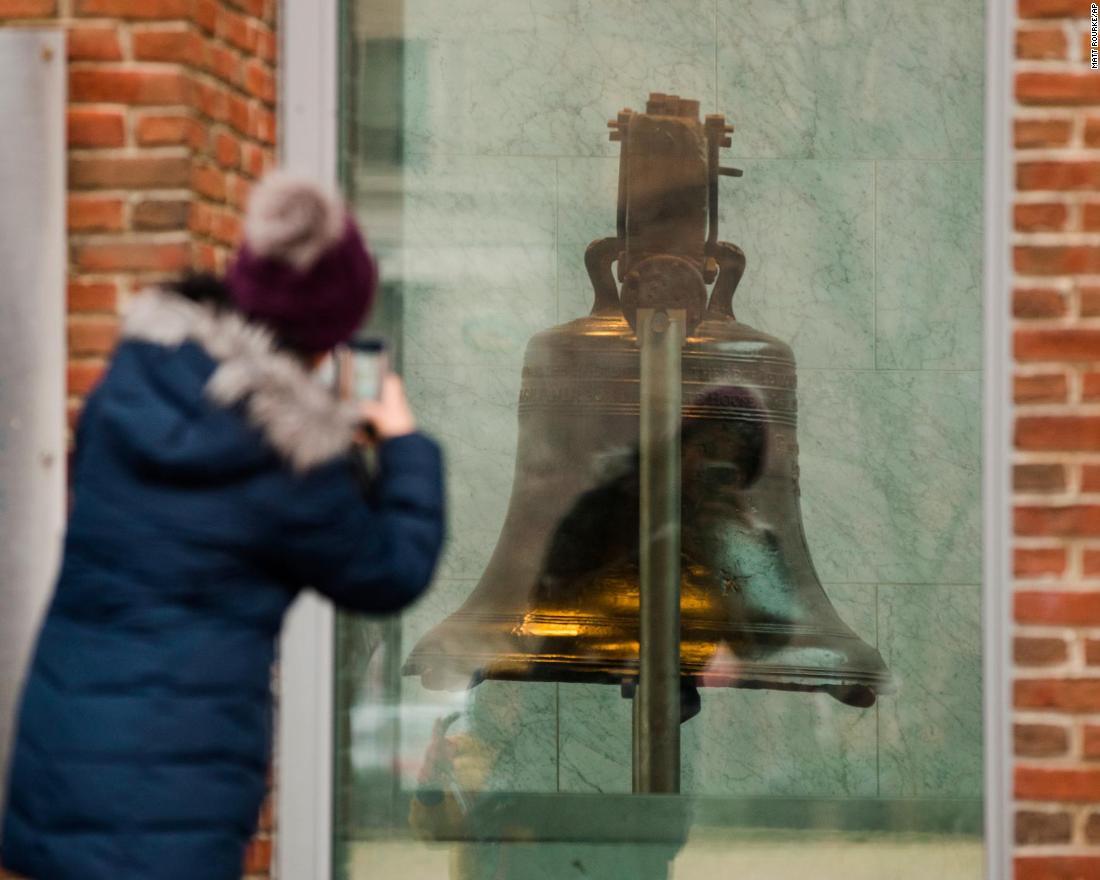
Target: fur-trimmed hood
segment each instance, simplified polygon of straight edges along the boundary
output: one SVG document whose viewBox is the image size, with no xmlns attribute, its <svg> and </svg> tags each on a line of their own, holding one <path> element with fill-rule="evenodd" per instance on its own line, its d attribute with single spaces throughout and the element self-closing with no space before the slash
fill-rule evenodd
<svg viewBox="0 0 1100 880">
<path fill-rule="evenodd" d="M 303 472 L 345 453 L 354 439 L 356 416 L 353 406 L 338 401 L 298 358 L 277 348 L 270 332 L 232 311 L 197 303 L 171 291 L 155 288 L 141 294 L 132 302 L 124 321 L 122 338 L 174 349 L 193 342 L 215 363 L 213 372 L 199 378 L 193 368 L 176 377 L 160 376 L 151 386 L 172 389 L 172 394 L 162 394 L 161 404 L 178 409 L 181 417 L 158 422 L 172 426 L 167 437 L 144 436 L 143 448 L 149 451 L 161 449 L 175 460 L 191 451 L 198 459 L 220 448 L 219 440 L 232 444 L 233 438 L 206 435 L 226 432 L 226 420 L 215 417 L 202 426 L 193 421 L 208 409 L 201 397 L 225 411 L 241 410 L 274 450 L 296 471 Z M 170 359 L 161 358 L 147 364 L 147 369 L 170 373 L 176 368 Z M 141 418 L 131 429 L 140 432 L 150 429 L 151 421 Z M 216 470 L 219 463 L 211 461 L 208 466 Z M 194 446 L 189 450 L 179 448 L 180 444 Z M 191 394 L 201 399 L 187 400 Z"/>
</svg>

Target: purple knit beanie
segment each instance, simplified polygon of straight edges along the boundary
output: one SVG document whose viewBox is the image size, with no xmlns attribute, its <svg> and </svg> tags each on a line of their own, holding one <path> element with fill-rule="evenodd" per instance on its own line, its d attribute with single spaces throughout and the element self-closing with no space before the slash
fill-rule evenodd
<svg viewBox="0 0 1100 880">
<path fill-rule="evenodd" d="M 285 343 L 305 352 L 322 352 L 352 337 L 362 323 L 371 304 L 377 284 L 377 270 L 353 219 L 340 199 L 309 181 L 276 171 L 259 182 L 251 195 L 244 225 L 244 241 L 230 267 L 226 280 L 234 302 L 245 315 L 270 327 Z"/>
</svg>

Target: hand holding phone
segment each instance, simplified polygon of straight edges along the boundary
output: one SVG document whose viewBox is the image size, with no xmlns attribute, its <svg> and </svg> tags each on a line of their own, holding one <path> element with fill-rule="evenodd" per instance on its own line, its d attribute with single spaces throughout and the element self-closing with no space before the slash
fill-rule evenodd
<svg viewBox="0 0 1100 880">
<path fill-rule="evenodd" d="M 414 432 L 416 426 L 400 377 L 389 369 L 387 352 L 383 340 L 358 340 L 338 349 L 335 354 L 336 366 L 336 390 L 341 399 L 355 401 L 365 428 L 363 442 L 382 441 Z"/>
<path fill-rule="evenodd" d="M 378 339 L 354 340 L 336 351 L 336 365 L 337 391 L 339 398 L 347 400 L 381 400 L 383 379 L 389 371 L 388 356 L 384 340 Z"/>
<path fill-rule="evenodd" d="M 390 372 L 382 378 L 381 395 L 378 400 L 359 400 L 360 413 L 365 424 L 370 426 L 378 440 L 382 441 L 416 432 L 416 423 L 407 399 L 402 380 L 397 374 Z"/>
</svg>

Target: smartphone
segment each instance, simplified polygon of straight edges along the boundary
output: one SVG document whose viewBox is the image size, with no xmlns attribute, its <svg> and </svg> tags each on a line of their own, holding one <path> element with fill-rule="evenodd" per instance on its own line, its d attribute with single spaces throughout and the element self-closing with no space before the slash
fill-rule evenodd
<svg viewBox="0 0 1100 880">
<path fill-rule="evenodd" d="M 383 381 L 389 369 L 389 359 L 385 341 L 377 337 L 351 341 L 336 352 L 336 377 L 337 391 L 341 399 L 380 400 Z"/>
</svg>

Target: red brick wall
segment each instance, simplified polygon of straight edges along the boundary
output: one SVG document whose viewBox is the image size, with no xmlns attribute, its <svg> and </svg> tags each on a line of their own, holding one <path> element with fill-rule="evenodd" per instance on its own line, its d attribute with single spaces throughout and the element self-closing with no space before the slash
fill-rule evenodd
<svg viewBox="0 0 1100 880">
<path fill-rule="evenodd" d="M 64 24 L 69 34 L 69 304 L 70 392 L 74 405 L 95 381 L 115 338 L 119 305 L 141 286 L 189 267 L 219 269 L 239 234 L 239 216 L 251 182 L 272 163 L 275 140 L 275 0 L 0 0 L 0 21 L 9 24 Z"/>
<path fill-rule="evenodd" d="M 273 163 L 276 135 L 276 0 L 0 0 L 0 26 L 63 25 L 68 33 L 69 94 L 68 123 L 69 161 L 68 385 L 70 414 L 74 417 L 84 396 L 98 378 L 117 335 L 119 307 L 141 287 L 189 267 L 220 269 L 238 236 L 241 211 L 252 181 Z M 260 833 L 249 854 L 246 870 L 250 878 L 270 876 L 272 817 L 266 809 Z"/>
<path fill-rule="evenodd" d="M 1089 70 L 1089 3 L 1084 0 L 1017 0 L 1015 107 L 1016 186 L 1014 219 L 1015 418 L 1015 712 L 1016 875 L 1019 880 L 1100 877 L 1100 73 Z"/>
</svg>

